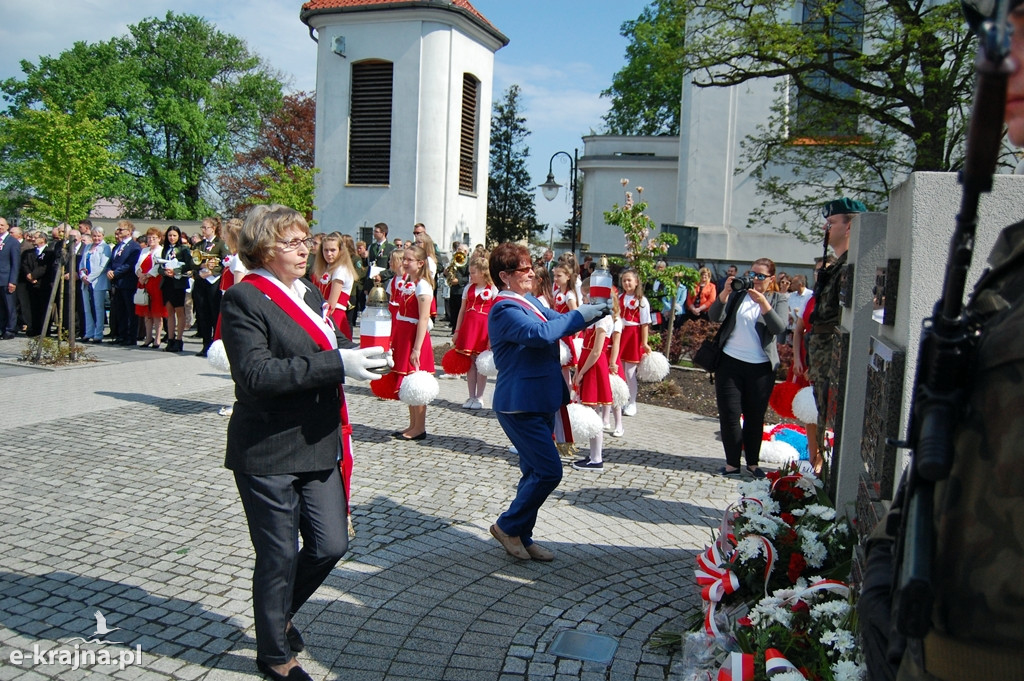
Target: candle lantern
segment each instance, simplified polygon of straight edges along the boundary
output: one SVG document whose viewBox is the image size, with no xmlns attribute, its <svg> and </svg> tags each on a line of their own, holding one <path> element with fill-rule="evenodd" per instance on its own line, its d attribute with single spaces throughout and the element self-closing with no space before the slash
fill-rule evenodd
<svg viewBox="0 0 1024 681">
<path fill-rule="evenodd" d="M 361 314 L 359 322 L 361 348 L 374 347 L 379 347 L 386 351 L 389 350 L 392 324 L 392 316 L 389 310 L 387 293 L 378 283 L 368 294 L 365 308 Z"/>
<path fill-rule="evenodd" d="M 613 282 L 609 269 L 609 264 L 606 256 L 602 256 L 596 268 L 591 274 L 590 279 L 590 298 L 592 303 L 601 303 L 610 304 L 611 300 L 611 293 Z"/>
</svg>

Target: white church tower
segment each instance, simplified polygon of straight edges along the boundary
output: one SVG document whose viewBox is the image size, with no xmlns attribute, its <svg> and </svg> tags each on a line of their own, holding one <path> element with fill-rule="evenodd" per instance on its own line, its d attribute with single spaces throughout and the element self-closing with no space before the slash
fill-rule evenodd
<svg viewBox="0 0 1024 681">
<path fill-rule="evenodd" d="M 413 223 L 423 222 L 440 250 L 446 250 L 454 239 L 483 243 L 486 223 L 488 166 L 494 53 L 509 40 L 466 0 L 311 0 L 303 5 L 300 16 L 318 42 L 316 109 L 316 206 L 317 231 L 340 231 L 364 239 L 366 229 L 378 222 L 388 223 L 391 237 L 411 238 Z"/>
</svg>

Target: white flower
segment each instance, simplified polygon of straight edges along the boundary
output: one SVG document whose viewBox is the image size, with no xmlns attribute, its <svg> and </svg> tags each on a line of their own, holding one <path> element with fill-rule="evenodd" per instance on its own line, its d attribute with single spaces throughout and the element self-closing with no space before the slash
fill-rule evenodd
<svg viewBox="0 0 1024 681">
<path fill-rule="evenodd" d="M 785 671 L 772 676 L 772 681 L 806 681 L 806 677 L 798 671 Z"/>
<path fill-rule="evenodd" d="M 621 178 L 620 181 L 621 186 L 627 186 L 629 183 L 629 179 L 627 178 Z"/>
<path fill-rule="evenodd" d="M 781 525 L 784 524 L 780 519 L 774 516 L 768 516 L 758 514 L 749 518 L 744 526 L 744 531 L 754 534 L 758 534 L 770 537 L 775 538 Z"/>
<path fill-rule="evenodd" d="M 751 611 L 748 616 L 754 626 L 769 625 L 774 621 L 786 627 L 789 627 L 792 619 L 792 613 L 789 607 L 781 605 L 782 601 L 779 598 L 772 596 L 760 600 Z"/>
<path fill-rule="evenodd" d="M 827 521 L 831 521 L 835 519 L 836 515 L 835 509 L 819 504 L 812 504 L 805 508 L 807 513 L 815 517 L 817 517 Z"/>
<path fill-rule="evenodd" d="M 856 641 L 852 633 L 846 630 L 841 629 L 824 634 L 820 639 L 821 643 L 832 648 L 841 656 L 846 657 L 852 652 L 856 650 Z"/>
<path fill-rule="evenodd" d="M 822 620 L 826 620 L 833 626 L 838 626 L 847 616 L 850 610 L 850 606 L 848 602 L 844 600 L 832 600 L 812 605 L 810 612 L 811 616 L 815 621 Z"/>
<path fill-rule="evenodd" d="M 844 660 L 832 665 L 833 678 L 837 681 L 860 681 L 863 676 L 863 668 L 854 661 Z"/>
<path fill-rule="evenodd" d="M 761 554 L 763 544 L 758 538 L 751 536 L 747 536 L 740 540 L 736 547 L 735 552 L 740 562 L 745 562 L 754 558 Z"/>
<path fill-rule="evenodd" d="M 808 565 L 813 568 L 818 568 L 823 565 L 828 556 L 825 545 L 819 541 L 817 535 L 814 531 L 804 528 L 800 528 L 797 532 L 801 539 L 802 551 Z"/>
<path fill-rule="evenodd" d="M 637 186 L 636 189 L 637 193 L 641 195 L 644 190 L 645 189 L 641 186 Z"/>
</svg>

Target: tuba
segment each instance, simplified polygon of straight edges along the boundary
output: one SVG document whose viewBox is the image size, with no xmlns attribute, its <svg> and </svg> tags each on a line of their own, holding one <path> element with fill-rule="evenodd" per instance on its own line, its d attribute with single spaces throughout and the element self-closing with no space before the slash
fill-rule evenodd
<svg viewBox="0 0 1024 681">
<path fill-rule="evenodd" d="M 467 257 L 465 253 L 461 251 L 456 251 L 453 256 L 451 261 L 445 270 L 445 276 L 449 287 L 454 286 L 457 282 L 457 274 L 455 270 L 464 266 L 467 260 Z"/>
</svg>

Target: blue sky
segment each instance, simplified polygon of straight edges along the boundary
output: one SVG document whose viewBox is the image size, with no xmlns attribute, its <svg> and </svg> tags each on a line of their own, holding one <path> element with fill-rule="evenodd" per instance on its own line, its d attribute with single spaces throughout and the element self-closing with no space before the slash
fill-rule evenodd
<svg viewBox="0 0 1024 681">
<path fill-rule="evenodd" d="M 536 185 L 544 181 L 552 153 L 582 147 L 581 135 L 599 132 L 609 101 L 598 96 L 624 62 L 626 42 L 618 33 L 622 22 L 637 17 L 649 0 L 471 0 L 475 7 L 511 40 L 495 57 L 495 94 L 496 98 L 515 82 L 522 88 L 530 151 L 529 169 Z M 150 16 L 162 16 L 169 10 L 203 16 L 225 32 L 244 38 L 271 66 L 289 78 L 291 90 L 313 90 L 315 86 L 315 46 L 298 16 L 302 1 L 284 0 L 71 0 L 0 0 L 0 79 L 21 76 L 20 59 L 37 62 L 40 55 L 57 55 L 79 41 L 95 42 L 125 33 L 127 26 Z M 564 191 L 550 204 L 537 193 L 538 219 L 543 223 L 561 224 L 568 218 L 569 208 Z M 562 156 L 553 163 L 556 181 L 566 185 L 570 170 Z"/>
</svg>

